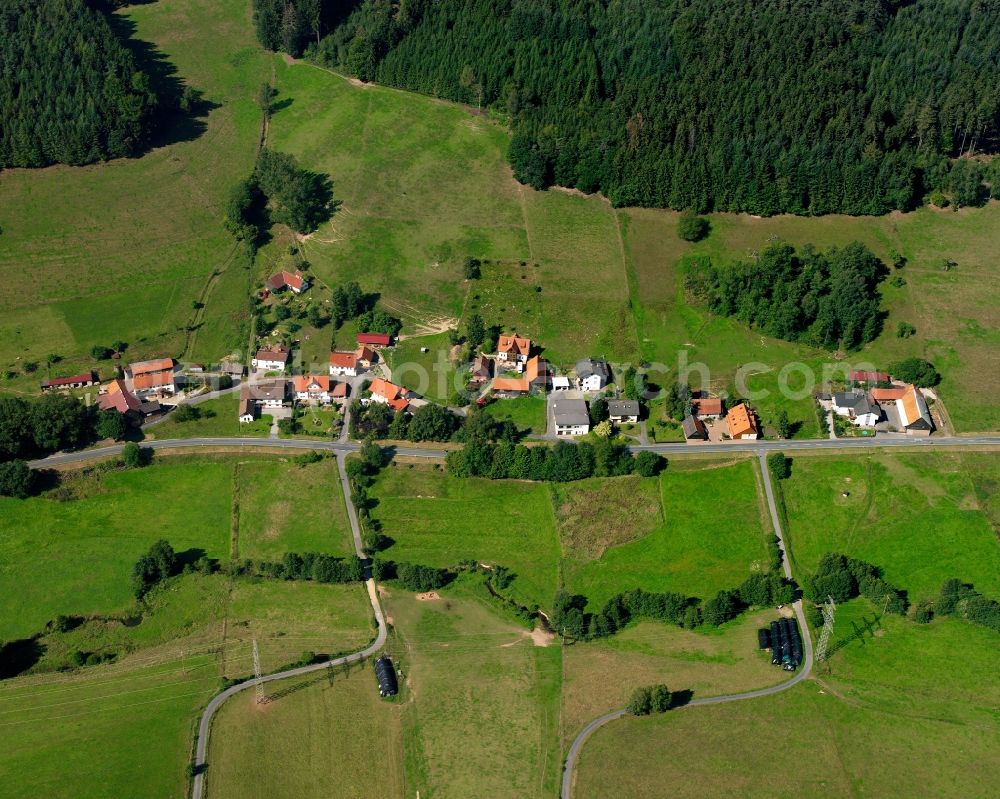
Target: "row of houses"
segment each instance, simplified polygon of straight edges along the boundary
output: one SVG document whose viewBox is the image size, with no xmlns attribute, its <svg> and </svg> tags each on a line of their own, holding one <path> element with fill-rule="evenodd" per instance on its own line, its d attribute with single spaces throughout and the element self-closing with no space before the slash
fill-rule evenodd
<svg viewBox="0 0 1000 799">
<path fill-rule="evenodd" d="M 722 399 L 699 394 L 690 401 L 691 411 L 682 421 L 681 426 L 686 440 L 690 442 L 707 441 L 710 437 L 706 421 L 718 420 L 723 418 L 724 405 Z M 728 409 L 725 413 L 725 432 L 731 440 L 756 440 L 760 437 L 759 423 L 753 410 L 746 402 L 741 402 Z"/>
<path fill-rule="evenodd" d="M 350 384 L 333 380 L 327 375 L 303 375 L 290 378 L 277 378 L 244 384 L 241 389 L 238 413 L 240 422 L 247 423 L 254 421 L 258 413 L 291 406 L 296 403 L 324 406 L 346 400 L 350 395 Z M 377 377 L 368 387 L 369 395 L 362 399 L 363 403 L 373 402 L 385 404 L 395 411 L 404 411 L 409 407 L 411 396 L 409 390 Z"/>
<path fill-rule="evenodd" d="M 352 351 L 335 351 L 330 354 L 328 372 L 332 377 L 356 376 L 361 372 L 370 368 L 377 362 L 378 356 L 376 350 L 380 348 L 390 346 L 392 341 L 391 336 L 384 334 L 362 333 L 357 335 L 357 348 Z M 261 347 L 250 361 L 253 370 L 269 372 L 283 373 L 290 367 L 291 351 L 285 344 L 277 343 Z"/>
</svg>

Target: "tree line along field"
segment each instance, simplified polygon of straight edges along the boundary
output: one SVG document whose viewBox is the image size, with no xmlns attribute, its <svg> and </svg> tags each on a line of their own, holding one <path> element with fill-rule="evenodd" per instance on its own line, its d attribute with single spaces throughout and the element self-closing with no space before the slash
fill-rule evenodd
<svg viewBox="0 0 1000 799">
<path fill-rule="evenodd" d="M 305 466 L 285 461 L 253 457 L 180 456 L 161 459 L 140 470 L 69 472 L 57 492 L 25 500 L 0 499 L 0 585 L 4 599 L 0 620 L 0 639 L 25 645 L 38 634 L 35 670 L 0 681 L 0 720 L 7 742 L 0 759 L 12 792 L 23 795 L 100 797 L 110 792 L 173 795 L 183 793 L 194 723 L 203 704 L 220 689 L 223 680 L 252 675 L 251 639 L 258 639 L 263 669 L 270 672 L 299 659 L 304 651 L 332 654 L 361 648 L 375 636 L 371 613 L 363 587 L 298 581 L 230 579 L 224 572 L 183 574 L 147 595 L 144 612 L 137 618 L 130 582 L 132 564 L 157 538 L 166 537 L 179 552 L 203 552 L 225 564 L 234 556 L 280 560 L 285 551 L 321 551 L 343 556 L 354 552 L 342 493 L 336 489 L 337 467 L 332 458 Z M 93 653 L 105 662 L 65 672 L 74 652 Z M 59 614 L 75 618 L 63 633 L 44 629 Z M 67 764 L 73 764 L 73 780 L 67 780 Z M 295 482 L 295 495 L 288 496 L 287 485 Z"/>
<path fill-rule="evenodd" d="M 656 210 L 614 209 L 600 199 L 556 190 L 537 192 L 512 181 L 504 156 L 509 137 L 500 124 L 465 107 L 377 86 L 359 86 L 313 65 L 267 56 L 254 41 L 244 2 L 229 0 L 207 9 L 183 0 L 130 7 L 122 12 L 140 41 L 148 41 L 214 104 L 201 134 L 153 150 L 139 159 L 89 167 L 5 172 L 0 176 L 0 272 L 11 286 L 0 331 L 0 363 L 19 373 L 19 363 L 58 354 L 66 359 L 49 370 L 64 375 L 89 365 L 89 346 L 118 339 L 130 342 L 129 358 L 166 353 L 207 361 L 243 347 L 249 283 L 283 258 L 292 234 L 277 228 L 252 275 L 220 223 L 227 188 L 251 170 L 261 119 L 252 98 L 261 80 L 271 80 L 278 92 L 267 143 L 331 177 L 341 210 L 299 245 L 315 277 L 329 284 L 356 279 L 412 332 L 429 318 L 467 319 L 473 313 L 533 338 L 557 366 L 567 367 L 589 353 L 621 362 L 651 361 L 667 367 L 652 377 L 661 385 L 676 379 L 679 354 L 709 365 L 711 389 L 736 393 L 734 371 L 752 360 L 774 365 L 772 372 L 751 376 L 748 387 L 772 392 L 755 402 L 766 424 L 785 408 L 798 438 L 821 434 L 810 399 L 789 400 L 776 393 L 778 368 L 798 360 L 816 369 L 833 354 L 763 337 L 732 320 L 716 318 L 685 300 L 678 258 L 702 252 L 723 263 L 751 256 L 776 240 L 826 247 L 860 239 L 883 259 L 892 247 L 907 258 L 903 286 L 881 285 L 889 315 L 881 338 L 846 360 L 862 359 L 880 367 L 909 354 L 931 358 L 943 375 L 942 395 L 955 427 L 962 432 L 997 427 L 992 354 L 999 343 L 990 254 L 996 250 L 999 206 L 869 217 L 710 216 L 711 232 L 700 244 L 685 244 L 676 235 L 676 214 Z M 460 265 L 467 254 L 486 260 L 481 281 L 464 281 Z M 39 373 L 1 382 L 0 389 L 34 392 Z M 917 328 L 911 339 L 894 336 L 900 320 Z M 947 273 L 939 266 L 944 258 L 958 265 Z"/>
</svg>

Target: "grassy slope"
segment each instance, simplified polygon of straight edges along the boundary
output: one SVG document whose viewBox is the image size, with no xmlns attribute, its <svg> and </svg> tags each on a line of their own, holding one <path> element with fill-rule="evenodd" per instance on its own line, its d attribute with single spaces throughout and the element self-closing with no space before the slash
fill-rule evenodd
<svg viewBox="0 0 1000 799">
<path fill-rule="evenodd" d="M 620 795 L 651 797 L 701 797 L 707 795 L 736 795 L 745 797 L 938 796 L 986 797 L 994 793 L 990 775 L 1000 767 L 994 737 L 975 727 L 936 722 L 918 715 L 895 715 L 865 706 L 852 706 L 829 694 L 821 696 L 815 684 L 807 683 L 768 699 L 671 712 L 664 716 L 616 722 L 595 734 L 582 755 L 577 780 L 578 797 Z"/>
<path fill-rule="evenodd" d="M 540 484 L 458 479 L 430 467 L 393 465 L 382 472 L 370 493 L 379 499 L 373 514 L 382 524 L 382 532 L 396 542 L 384 552 L 387 558 L 441 567 L 455 566 L 462 560 L 473 559 L 509 567 L 517 576 L 511 587 L 512 596 L 524 604 L 548 605 L 556 589 L 558 547 L 547 488 Z"/>
<path fill-rule="evenodd" d="M 402 695 L 407 795 L 446 797 L 491 796 L 520 797 L 547 797 L 555 794 L 560 770 L 558 728 L 562 649 L 557 646 L 535 647 L 522 628 L 503 620 L 462 584 L 446 590 L 444 599 L 419 603 L 410 595 L 394 590 L 385 602 L 399 633 L 388 646 L 408 679 Z"/>
<path fill-rule="evenodd" d="M 206 315 L 214 321 L 200 332 L 193 357 L 219 356 L 240 342 L 233 340 L 233 319 L 245 310 L 246 281 L 233 276 L 243 270 L 238 260 L 229 260 L 233 242 L 220 225 L 221 207 L 228 187 L 251 169 L 261 121 L 252 96 L 269 66 L 255 43 L 244 0 L 225 0 L 207 5 L 186 0 L 131 7 L 122 13 L 136 40 L 151 43 L 177 70 L 176 78 L 204 92 L 205 100 L 216 105 L 202 121 L 204 129 L 198 136 L 178 127 L 164 132 L 167 143 L 138 158 L 85 167 L 3 171 L 0 176 L 0 278 L 9 289 L 0 303 L 0 366 L 17 358 L 40 360 L 53 351 L 67 358 L 59 373 L 83 366 L 90 345 L 123 339 L 132 344 L 130 354 L 181 354 L 185 347 L 184 326 L 192 316 L 192 301 L 198 298 L 213 270 L 225 269 L 223 282 L 210 295 Z"/>
<path fill-rule="evenodd" d="M 796 458 L 791 479 L 781 483 L 788 511 L 792 558 L 798 572 L 812 570 L 823 553 L 837 550 L 869 561 L 884 568 L 887 580 L 909 591 L 912 600 L 934 597 L 945 578 L 957 577 L 976 584 L 985 594 L 1000 595 L 1000 554 L 995 529 L 981 509 L 974 479 L 993 482 L 990 494 L 995 495 L 1000 466 L 996 457 L 974 456 L 970 463 L 965 455 L 927 452 L 916 454 L 886 454 L 833 458 Z"/>
<path fill-rule="evenodd" d="M 246 799 L 282 796 L 371 797 L 375 799 L 391 799 L 403 795 L 402 782 L 403 770 L 399 707 L 379 699 L 371 669 L 362 664 L 349 673 L 340 670 L 331 678 L 325 673 L 270 684 L 271 694 L 281 695 L 264 706 L 255 704 L 251 690 L 225 704 L 214 721 L 216 733 L 211 740 L 207 786 L 212 796 Z"/>
<path fill-rule="evenodd" d="M 592 607 L 598 607 L 613 594 L 636 587 L 661 591 L 669 590 L 706 598 L 720 589 L 733 587 L 743 581 L 754 566 L 766 561 L 766 538 L 761 519 L 754 464 L 746 460 L 735 465 L 696 471 L 675 471 L 668 468 L 660 479 L 664 521 L 655 531 L 637 540 L 610 548 L 597 560 L 574 560 L 571 555 L 562 566 L 567 590 L 587 596 Z"/>
</svg>

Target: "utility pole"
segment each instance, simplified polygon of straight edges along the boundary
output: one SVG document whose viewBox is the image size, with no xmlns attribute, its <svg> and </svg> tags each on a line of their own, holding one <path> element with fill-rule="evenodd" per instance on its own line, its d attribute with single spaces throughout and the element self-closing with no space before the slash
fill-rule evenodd
<svg viewBox="0 0 1000 799">
<path fill-rule="evenodd" d="M 822 610 L 824 621 L 823 627 L 815 653 L 817 663 L 826 660 L 829 641 L 833 631 L 835 612 L 835 604 L 832 596 L 828 596 L 828 600 L 824 605 Z"/>
<path fill-rule="evenodd" d="M 252 649 L 255 677 L 256 684 L 255 688 L 257 704 L 265 704 L 268 700 L 265 694 L 262 679 L 262 672 L 261 668 L 259 650 L 256 638 L 252 640 Z"/>
</svg>

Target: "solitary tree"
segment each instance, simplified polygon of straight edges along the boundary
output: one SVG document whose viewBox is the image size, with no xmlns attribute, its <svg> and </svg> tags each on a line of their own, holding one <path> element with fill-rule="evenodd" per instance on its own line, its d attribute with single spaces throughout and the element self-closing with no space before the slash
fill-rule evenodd
<svg viewBox="0 0 1000 799">
<path fill-rule="evenodd" d="M 138 444 L 134 442 L 129 442 L 124 447 L 122 451 L 122 460 L 125 466 L 129 468 L 134 468 L 142 466 L 144 460 L 142 450 Z"/>
<path fill-rule="evenodd" d="M 678 223 L 678 234 L 683 240 L 691 242 L 696 242 L 702 239 L 708 234 L 709 228 L 709 224 L 707 220 L 697 215 L 691 210 L 683 212 Z"/>
</svg>

